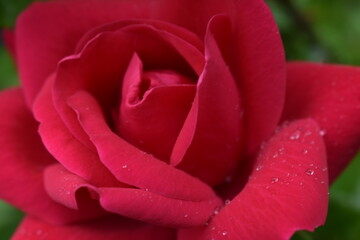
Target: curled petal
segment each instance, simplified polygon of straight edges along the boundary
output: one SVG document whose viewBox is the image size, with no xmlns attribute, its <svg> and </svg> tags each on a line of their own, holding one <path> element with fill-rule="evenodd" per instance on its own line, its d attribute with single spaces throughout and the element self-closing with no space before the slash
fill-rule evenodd
<svg viewBox="0 0 360 240">
<path fill-rule="evenodd" d="M 115 188 L 102 187 L 98 188 L 91 185 L 81 178 L 69 172 L 58 164 L 47 168 L 45 172 L 45 187 L 50 197 L 56 201 L 76 210 L 91 211 L 95 216 L 96 212 L 100 216 L 106 214 L 101 207 L 110 212 L 135 219 L 145 221 L 153 224 L 171 227 L 190 227 L 203 225 L 213 215 L 213 211 L 220 205 L 218 199 L 214 198 L 202 201 L 185 201 L 161 196 L 146 189 L 123 188 L 119 187 Z"/>
<path fill-rule="evenodd" d="M 95 148 L 87 138 L 88 145 L 84 145 L 75 138 L 66 127 L 57 113 L 52 100 L 51 87 L 54 79 L 54 75 L 51 75 L 43 87 L 36 100 L 33 109 L 35 117 L 40 123 L 38 131 L 46 148 L 65 168 L 87 180 L 89 182 L 98 186 L 116 186 L 121 185 L 107 169 L 103 165 L 96 154 Z"/>
<path fill-rule="evenodd" d="M 0 110 L 3 114 L 0 121 L 0 127 L 1 131 L 0 140 L 0 160 L 1 164 L 0 173 L 0 197 L 23 211 L 46 221 L 59 224 L 73 222 L 93 217 L 91 212 L 76 211 L 63 206 L 51 200 L 44 189 L 43 174 L 43 170 L 51 164 L 55 163 L 54 159 L 45 149 L 37 133 L 37 124 L 28 110 L 26 106 L 23 98 L 21 89 L 16 88 L 4 91 L 0 93 Z"/>
<path fill-rule="evenodd" d="M 104 118 L 99 105 L 93 97 L 86 92 L 78 92 L 69 99 L 69 104 L 78 115 L 81 124 L 91 140 L 95 145 L 100 158 L 103 163 L 119 181 L 138 187 L 142 189 L 147 189 L 152 192 L 166 197 L 184 200 L 200 201 L 217 198 L 212 189 L 201 181 L 180 170 L 174 168 L 148 154 L 138 149 L 122 139 L 110 130 Z M 161 177 L 153 177 L 158 175 L 161 174 Z"/>
<path fill-rule="evenodd" d="M 204 70 L 197 85 L 197 89 L 193 105 L 192 106 L 172 152 L 171 160 L 171 164 L 195 176 L 212 185 L 220 183 L 238 163 L 240 159 L 242 130 L 242 108 L 239 93 L 234 79 L 222 57 L 214 38 L 210 27 L 225 16 L 218 15 L 213 18 L 209 24 L 209 28 L 205 38 L 205 54 L 206 62 Z"/>
</svg>

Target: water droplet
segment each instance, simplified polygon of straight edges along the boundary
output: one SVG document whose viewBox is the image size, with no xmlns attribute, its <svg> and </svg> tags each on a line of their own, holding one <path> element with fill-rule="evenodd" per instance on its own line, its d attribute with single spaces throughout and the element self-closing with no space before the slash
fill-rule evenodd
<svg viewBox="0 0 360 240">
<path fill-rule="evenodd" d="M 260 165 L 255 168 L 256 171 L 260 171 L 263 167 L 264 166 Z"/>
<path fill-rule="evenodd" d="M 224 236 L 228 235 L 227 234 L 227 231 L 223 231 L 222 234 Z"/>
<path fill-rule="evenodd" d="M 308 154 L 309 151 L 306 149 L 304 149 L 303 152 L 304 155 Z"/>
<path fill-rule="evenodd" d="M 126 169 L 127 167 L 127 165 L 125 164 L 121 166 L 123 167 L 121 168 Z"/>
<path fill-rule="evenodd" d="M 225 201 L 225 205 L 229 205 L 231 202 L 232 201 L 228 199 L 226 200 Z"/>
<path fill-rule="evenodd" d="M 281 155 L 283 155 L 285 153 L 285 149 L 286 148 L 282 147 L 278 150 Z"/>
<path fill-rule="evenodd" d="M 184 218 L 186 218 L 190 215 L 186 214 L 185 213 Z"/>
<path fill-rule="evenodd" d="M 300 182 L 299 185 L 302 186 L 303 184 L 303 182 Z"/>
<path fill-rule="evenodd" d="M 312 163 L 308 165 L 311 166 L 311 167 L 315 165 Z"/>
<path fill-rule="evenodd" d="M 326 167 L 322 169 L 323 172 L 327 171 L 327 167 Z"/>
<path fill-rule="evenodd" d="M 296 140 L 300 138 L 300 133 L 301 135 L 300 131 L 298 131 L 294 132 L 290 137 L 290 140 Z"/>
<path fill-rule="evenodd" d="M 326 134 L 326 130 L 323 129 L 319 131 L 319 135 L 321 136 L 325 136 Z"/>
<path fill-rule="evenodd" d="M 279 181 L 279 178 L 275 177 L 271 179 L 271 183 L 275 183 Z"/>
<path fill-rule="evenodd" d="M 310 176 L 314 175 L 314 170 L 310 169 L 307 169 L 305 172 L 306 174 Z"/>
<path fill-rule="evenodd" d="M 215 214 L 213 215 L 215 215 L 219 214 L 219 210 L 217 209 L 215 209 L 213 213 Z"/>
<path fill-rule="evenodd" d="M 280 155 L 277 153 L 276 153 L 271 157 L 276 158 Z"/>
<path fill-rule="evenodd" d="M 323 184 L 326 182 L 324 181 L 319 182 L 322 184 Z"/>
<path fill-rule="evenodd" d="M 265 189 L 269 189 L 270 187 L 268 184 L 265 188 Z"/>
</svg>

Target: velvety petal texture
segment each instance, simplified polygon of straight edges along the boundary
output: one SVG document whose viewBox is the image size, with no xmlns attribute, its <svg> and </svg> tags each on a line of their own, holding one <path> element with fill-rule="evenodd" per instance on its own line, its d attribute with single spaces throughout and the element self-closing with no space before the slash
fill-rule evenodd
<svg viewBox="0 0 360 240">
<path fill-rule="evenodd" d="M 198 177 L 211 185 L 219 184 L 239 162 L 241 150 L 242 124 L 242 109 L 240 98 L 234 78 L 222 58 L 221 54 L 211 31 L 211 26 L 225 16 L 216 16 L 210 21 L 208 31 L 205 37 L 205 53 L 206 65 L 197 85 L 196 95 L 191 109 L 178 138 L 171 157 L 171 164 L 176 166 Z"/>
<path fill-rule="evenodd" d="M 75 225 L 59 226 L 50 224 L 28 216 L 23 221 L 12 238 L 12 240 L 40 240 L 44 239 L 59 240 L 78 240 L 82 239 L 91 240 L 98 240 L 100 239 L 113 240 L 176 240 L 174 230 L 170 229 L 166 229 L 119 217 L 110 217 L 98 220 L 83 223 Z"/>
<path fill-rule="evenodd" d="M 353 67 L 292 63 L 287 66 L 287 83 L 284 55 L 279 32 L 269 9 L 263 0 L 70 0 L 35 2 L 18 18 L 15 33 L 7 39 L 15 37 L 15 51 L 22 87 L 0 92 L 0 149 L 0 196 L 27 214 L 14 236 L 14 240 L 62 239 L 201 240 L 219 239 L 242 240 L 287 240 L 297 230 L 311 230 L 324 223 L 328 204 L 328 184 L 336 177 L 360 147 L 360 69 Z M 283 126 L 276 128 L 282 115 Z"/>
<path fill-rule="evenodd" d="M 203 224 L 212 214 L 212 210 L 218 207 L 221 203 L 220 199 L 216 196 L 212 189 L 204 183 L 182 171 L 172 167 L 148 154 L 139 150 L 132 145 L 120 138 L 109 129 L 101 113 L 100 107 L 88 93 L 84 92 L 79 92 L 69 100 L 69 104 L 78 115 L 78 117 L 84 129 L 96 147 L 97 151 L 102 162 L 119 181 L 138 187 L 141 191 L 133 189 L 108 189 L 100 190 L 100 195 L 105 194 L 109 191 L 113 191 L 113 197 L 112 194 L 107 195 L 112 202 L 113 206 L 108 206 L 106 202 L 102 202 L 103 206 L 109 211 L 114 211 L 118 213 L 124 213 L 122 209 L 138 201 L 145 206 L 152 203 L 146 200 L 148 195 L 162 207 L 155 212 L 156 207 L 145 207 L 143 212 L 137 207 L 129 208 L 128 211 L 133 211 L 138 212 L 137 218 L 151 217 L 147 221 L 154 222 L 160 224 L 180 226 L 185 225 L 190 226 Z M 127 201 L 125 197 L 133 194 L 139 195 L 138 197 L 134 196 Z M 199 209 L 197 214 L 192 210 Z M 157 219 L 160 213 L 161 218 Z M 124 204 L 120 203 L 125 200 Z M 183 219 L 189 217 L 189 219 Z"/>
<path fill-rule="evenodd" d="M 1 118 L 0 125 L 1 130 L 0 141 L 0 159 L 1 163 L 0 174 L 0 197 L 11 204 L 32 215 L 50 222 L 59 224 L 77 221 L 94 216 L 93 212 L 85 211 L 87 212 L 72 210 L 52 201 L 44 190 L 43 173 L 44 169 L 56 161 L 47 152 L 43 146 L 37 132 L 37 124 L 26 107 L 21 89 L 16 88 L 0 92 L 0 111 L 4 113 Z"/>
<path fill-rule="evenodd" d="M 262 141 L 268 139 L 278 123 L 282 113 L 285 95 L 285 77 L 286 72 L 285 57 L 281 39 L 277 26 L 270 10 L 263 0 L 234 0 L 230 1 L 230 26 L 224 28 L 224 24 L 219 25 L 215 25 L 213 31 L 220 47 L 231 70 L 238 82 L 239 89 L 243 102 L 245 123 L 247 134 L 247 150 L 248 154 L 252 154 L 260 145 Z"/>
<path fill-rule="evenodd" d="M 286 103 L 283 119 L 289 120 L 306 117 L 313 117 L 318 123 L 324 136 L 327 151 L 330 181 L 332 181 L 340 174 L 347 164 L 353 158 L 360 148 L 360 68 L 356 67 L 307 63 L 299 63 L 296 62 L 288 64 L 288 73 Z"/>
<path fill-rule="evenodd" d="M 225 11 L 226 5 L 216 0 L 198 1 L 174 1 L 160 0 L 150 1 L 146 0 L 126 1 L 107 0 L 103 1 L 95 0 L 75 0 L 73 1 L 55 1 L 43 3 L 35 3 L 22 14 L 18 20 L 16 26 L 16 45 L 18 56 L 20 75 L 21 80 L 24 86 L 27 102 L 31 105 L 47 76 L 56 69 L 57 63 L 66 56 L 72 54 L 78 42 L 83 35 L 94 27 L 124 19 L 154 19 L 168 21 L 192 30 L 201 36 L 205 31 L 207 23 L 211 16 L 217 13 Z"/>
<path fill-rule="evenodd" d="M 274 136 L 270 140 L 259 155 L 252 174 L 243 190 L 222 209 L 217 211 L 215 216 L 206 227 L 197 229 L 181 230 L 178 235 L 180 240 L 230 239 L 235 240 L 241 239 L 246 240 L 260 240 L 264 239 L 275 240 L 287 240 L 295 231 L 303 229 L 311 230 L 324 223 L 327 211 L 328 198 L 327 200 L 328 182 L 325 148 L 318 124 L 310 119 L 306 119 L 293 122 L 289 126 L 285 126 Z"/>
</svg>

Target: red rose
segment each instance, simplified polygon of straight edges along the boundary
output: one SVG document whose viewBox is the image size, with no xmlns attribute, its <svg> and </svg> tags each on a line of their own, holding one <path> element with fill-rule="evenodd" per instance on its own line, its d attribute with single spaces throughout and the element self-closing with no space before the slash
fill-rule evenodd
<svg viewBox="0 0 360 240">
<path fill-rule="evenodd" d="M 229 239 L 287 239 L 298 229 L 312 230 L 324 222 L 327 210 L 328 172 L 331 182 L 355 154 L 360 144 L 360 69 L 350 67 L 292 63 L 286 66 L 279 33 L 267 6 L 261 0 L 203 1 L 174 1 L 162 0 L 148 1 L 74 0 L 34 4 L 20 16 L 16 26 L 16 57 L 22 86 L 0 93 L 1 127 L 0 147 L 0 197 L 28 213 L 13 239 L 174 239 L 182 240 Z"/>
</svg>

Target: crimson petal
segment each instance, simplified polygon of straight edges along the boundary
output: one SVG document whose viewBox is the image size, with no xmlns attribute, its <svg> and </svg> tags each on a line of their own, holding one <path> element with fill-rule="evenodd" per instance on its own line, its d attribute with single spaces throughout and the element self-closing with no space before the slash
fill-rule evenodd
<svg viewBox="0 0 360 240">
<path fill-rule="evenodd" d="M 214 198 L 202 201 L 186 201 L 160 196 L 146 189 L 122 188 L 96 187 L 91 185 L 78 176 L 69 172 L 60 165 L 56 164 L 47 168 L 45 172 L 45 187 L 50 196 L 56 201 L 74 209 L 85 211 L 90 211 L 94 214 L 105 215 L 105 212 L 100 208 L 100 204 L 106 210 L 124 216 L 158 225 L 164 225 L 170 227 L 190 227 L 203 225 L 213 214 L 214 209 L 219 205 L 218 199 Z M 128 171 L 127 167 L 123 170 Z"/>
<path fill-rule="evenodd" d="M 220 47 L 231 70 L 238 82 L 240 89 L 244 107 L 244 116 L 246 124 L 248 153 L 254 153 L 261 143 L 270 137 L 276 126 L 281 116 L 285 97 L 285 79 L 286 69 L 284 52 L 280 34 L 272 14 L 270 10 L 263 0 L 253 0 L 249 1 L 241 0 L 231 1 L 230 8 L 230 19 L 231 25 L 228 27 L 214 26 L 217 40 Z"/>
<path fill-rule="evenodd" d="M 113 176 L 102 164 L 98 158 L 95 148 L 87 138 L 88 143 L 86 147 L 74 137 L 65 126 L 55 109 L 52 99 L 51 88 L 54 78 L 53 74 L 47 81 L 38 95 L 33 108 L 35 117 L 40 123 L 38 131 L 47 150 L 66 168 L 70 171 L 80 176 L 93 184 L 100 186 L 112 186 L 121 185 Z"/>
<path fill-rule="evenodd" d="M 288 66 L 288 74 L 286 104 L 283 119 L 286 120 L 308 117 L 314 118 L 319 124 L 323 131 L 327 151 L 330 182 L 334 181 L 335 179 L 352 159 L 360 148 L 360 68 L 346 66 L 305 63 L 290 63 Z"/>
<path fill-rule="evenodd" d="M 96 147 L 100 158 L 103 163 L 113 174 L 119 181 L 138 187 L 142 189 L 147 189 L 152 192 L 166 197 L 185 200 L 199 201 L 217 198 L 212 189 L 204 183 L 180 170 L 174 168 L 135 147 L 122 139 L 110 130 L 104 118 L 99 105 L 91 95 L 83 91 L 79 91 L 69 99 L 69 104 L 78 115 L 81 124 Z M 161 177 L 153 177 L 158 175 L 161 174 Z"/>
<path fill-rule="evenodd" d="M 175 240 L 174 230 L 167 228 L 156 227 L 148 224 L 135 221 L 119 217 L 110 217 L 99 220 L 86 222 L 81 224 L 61 226 L 57 225 L 52 225 L 27 215 L 18 228 L 11 240 L 40 240 L 44 239 L 59 240 L 78 240 L 82 239 L 91 240 L 100 240 L 98 239 L 114 240 Z"/>
<path fill-rule="evenodd" d="M 37 124 L 31 115 L 26 106 L 23 98 L 21 89 L 17 88 L 4 91 L 0 93 L 0 111 L 4 113 L 1 118 L 0 123 L 1 134 L 0 137 L 0 159 L 1 163 L 0 174 L 0 197 L 29 214 L 53 223 L 65 223 L 77 221 L 91 217 L 93 213 L 72 210 L 52 201 L 48 196 L 44 188 L 43 177 L 43 170 L 49 165 L 54 163 L 55 161 L 44 148 L 37 133 Z"/>
<path fill-rule="evenodd" d="M 225 17 L 221 15 L 217 15 L 210 21 L 208 31 L 205 38 L 205 54 L 206 62 L 204 70 L 199 80 L 194 102 L 174 147 L 171 158 L 171 164 L 176 166 L 212 185 L 215 185 L 221 182 L 237 164 L 240 159 L 241 126 L 242 114 L 241 103 L 238 90 L 234 79 L 223 59 L 214 39 L 211 30 L 211 26 Z"/>
<path fill-rule="evenodd" d="M 282 240 L 289 239 L 296 230 L 311 230 L 324 223 L 326 217 L 328 202 L 328 182 L 325 147 L 316 122 L 310 119 L 306 119 L 293 122 L 279 131 L 267 144 L 259 156 L 253 171 L 244 189 L 212 219 L 207 227 L 195 229 L 183 230 L 179 231 L 179 240 L 202 240 L 214 238 L 218 239 L 245 240 Z"/>
<path fill-rule="evenodd" d="M 54 1 L 43 3 L 36 3 L 29 7 L 19 18 L 16 25 L 16 46 L 20 75 L 24 88 L 27 102 L 30 106 L 46 78 L 55 70 L 58 62 L 64 57 L 73 53 L 78 42 L 85 33 L 95 27 L 105 24 L 125 19 L 154 19 L 171 22 L 186 27 L 202 36 L 209 18 L 216 13 L 224 11 L 226 6 L 223 2 L 215 0 L 199 1 L 185 1 L 181 0 L 175 1 L 162 0 L 152 1 L 143 0 L 135 1 L 117 1 L 109 0 L 105 1 L 101 0 L 94 1 L 80 0 L 73 1 Z"/>
</svg>

